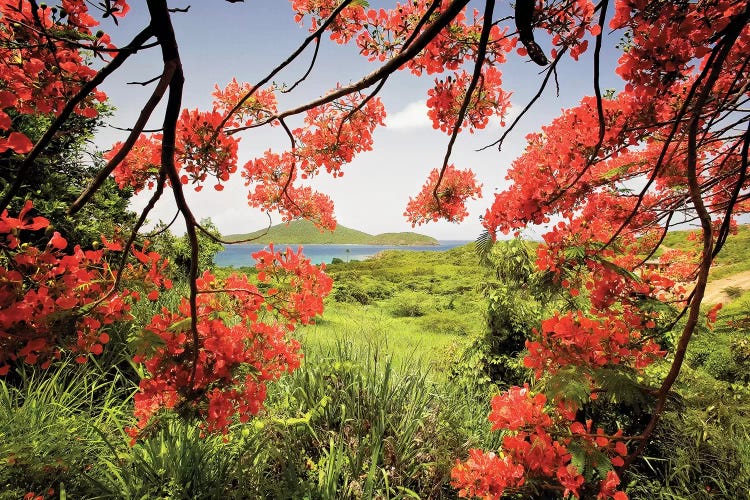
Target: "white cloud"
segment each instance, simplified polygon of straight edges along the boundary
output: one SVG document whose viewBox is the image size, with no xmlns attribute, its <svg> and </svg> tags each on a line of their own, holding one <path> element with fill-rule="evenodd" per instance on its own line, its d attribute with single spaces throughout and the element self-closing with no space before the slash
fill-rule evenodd
<svg viewBox="0 0 750 500">
<path fill-rule="evenodd" d="M 408 104 L 404 109 L 395 113 L 388 115 L 386 119 L 386 126 L 392 129 L 400 129 L 431 128 L 432 122 L 427 115 L 428 108 L 425 101 L 417 101 Z"/>
<path fill-rule="evenodd" d="M 387 116 L 386 121 L 386 126 L 391 129 L 398 130 L 426 128 L 432 128 L 432 121 L 427 115 L 428 108 L 425 101 L 416 101 L 408 104 L 401 110 Z M 520 111 L 519 107 L 511 104 L 508 109 L 504 120 L 507 127 L 510 124 Z M 491 117 L 487 128 L 496 129 L 502 128 L 500 124 L 502 122 L 498 116 Z"/>
</svg>

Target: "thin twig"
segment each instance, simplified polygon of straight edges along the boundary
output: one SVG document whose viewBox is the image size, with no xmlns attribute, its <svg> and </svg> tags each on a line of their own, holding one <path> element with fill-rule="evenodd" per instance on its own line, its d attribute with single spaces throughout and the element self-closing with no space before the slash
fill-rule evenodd
<svg viewBox="0 0 750 500">
<path fill-rule="evenodd" d="M 439 189 L 449 162 L 453 147 L 460 131 L 475 90 L 479 81 L 482 76 L 482 70 L 485 60 L 489 38 L 492 26 L 492 18 L 495 4 L 494 0 L 487 0 L 485 6 L 483 26 L 478 45 L 477 57 L 473 73 L 472 78 L 467 89 L 447 146 L 442 165 L 433 192 L 433 196 L 437 203 L 438 211 L 440 210 L 440 203 Z"/>
<path fill-rule="evenodd" d="M 494 146 L 498 146 L 499 151 L 502 149 L 502 145 L 506 138 L 515 128 L 522 118 L 527 114 L 542 95 L 553 73 L 555 68 L 568 48 L 564 46 L 559 52 L 557 56 L 550 65 L 546 68 L 546 75 L 534 97 L 528 102 L 524 108 L 516 117 L 510 125 L 503 133 L 498 140 L 479 149 L 476 151 L 482 151 Z"/>
<path fill-rule="evenodd" d="M 143 30 L 104 67 L 88 82 L 82 86 L 78 93 L 69 100 L 60 113 L 50 125 L 44 134 L 27 155 L 16 173 L 16 177 L 13 183 L 6 192 L 0 202 L 0 212 L 6 208 L 24 181 L 29 170 L 36 159 L 49 144 L 64 123 L 74 111 L 75 107 L 79 104 L 99 85 L 111 74 L 122 65 L 129 56 L 137 52 L 144 42 L 152 36 L 152 32 L 150 26 Z"/>
<path fill-rule="evenodd" d="M 99 172 L 86 189 L 72 204 L 69 210 L 69 214 L 74 214 L 80 210 L 90 199 L 106 180 L 114 170 L 126 157 L 131 150 L 140 135 L 154 110 L 161 100 L 173 79 L 177 68 L 176 64 L 169 60 L 164 66 L 164 71 L 158 84 L 149 99 L 141 110 L 139 117 L 126 140 L 117 152 Z"/>
</svg>

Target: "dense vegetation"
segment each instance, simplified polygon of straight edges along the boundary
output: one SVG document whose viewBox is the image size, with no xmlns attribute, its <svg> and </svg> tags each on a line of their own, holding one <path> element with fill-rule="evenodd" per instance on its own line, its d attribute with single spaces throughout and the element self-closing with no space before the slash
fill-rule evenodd
<svg viewBox="0 0 750 500">
<path fill-rule="evenodd" d="M 747 272 L 739 252 L 730 255 L 712 278 L 730 303 L 725 310 L 710 288 L 711 270 L 739 219 L 750 210 L 750 109 L 750 1 L 668 2 L 587 0 L 479 2 L 472 16 L 466 0 L 416 0 L 377 9 L 360 0 L 291 0 L 290 17 L 310 30 L 266 75 L 239 75 L 195 107 L 173 17 L 196 13 L 160 0 L 147 0 L 131 17 L 142 29 L 118 47 L 116 29 L 132 8 L 127 0 L 59 0 L 50 5 L 32 0 L 0 2 L 0 436 L 2 495 L 37 500 L 47 497 L 200 498 L 483 497 L 614 499 L 730 497 L 750 491 L 748 428 Z M 591 94 L 530 135 L 482 218 L 475 262 L 456 251 L 440 274 L 411 259 L 335 271 L 339 285 L 298 251 L 266 249 L 255 252 L 256 269 L 243 274 L 212 269 L 212 254 L 221 246 L 209 221 L 199 222 L 186 190 L 223 189 L 241 176 L 250 207 L 334 229 L 334 202 L 307 182 L 322 173 L 338 178 L 357 155 L 372 150 L 377 129 L 387 121 L 381 92 L 399 70 L 431 81 L 425 101 L 433 128 L 448 134 L 444 153 L 402 213 L 413 226 L 433 221 L 462 222 L 469 214 L 467 202 L 481 197 L 483 181 L 452 152 L 460 133 L 504 122 L 512 108 L 501 70 L 516 54 L 544 67 L 537 92 L 491 146 L 501 146 L 554 80 L 559 88 L 558 65 L 582 57 L 593 64 Z M 89 134 L 106 114 L 106 96 L 98 87 L 147 48 L 161 54 L 162 70 L 129 83 L 151 87 L 137 118 L 108 152 L 87 161 Z M 316 99 L 294 90 L 314 73 L 321 44 L 347 44 L 375 66 L 344 84 L 325 85 Z M 168 192 L 187 235 L 175 239 L 164 225 L 147 236 L 145 222 Z M 240 165 L 240 140 L 262 126 L 274 127 L 284 139 Z M 416 341 L 402 347 L 381 332 L 390 330 L 402 337 L 443 338 L 436 353 L 418 357 Z M 686 221 L 700 227 L 694 247 L 676 239 L 658 255 L 665 234 Z M 521 240 L 495 245 L 496 238 L 544 226 L 543 242 L 533 251 Z M 283 32 L 242 28 L 242 47 L 264 47 Z M 151 192 L 139 215 L 126 212 L 130 195 Z M 306 337 L 325 334 L 335 331 L 349 336 L 315 344 Z M 406 173 L 399 166 L 381 178 L 399 184 Z M 616 74 L 623 81 L 604 93 L 600 85 Z M 314 328 L 326 300 L 332 312 Z M 288 84 L 288 71 L 308 67 Z M 195 24 L 202 32 L 213 15 Z"/>
<path fill-rule="evenodd" d="M 497 243 L 481 260 L 473 244 L 443 252 L 386 252 L 373 259 L 327 266 L 336 283 L 323 318 L 297 333 L 306 353 L 302 368 L 270 387 L 265 410 L 249 423 L 234 423 L 225 436 L 204 436 L 199 423 L 174 416 L 164 420 L 133 446 L 123 429 L 133 424 L 131 407 L 139 372 L 129 361 L 131 329 L 154 314 L 159 305 L 142 304 L 133 323 L 120 325 L 106 355 L 87 365 L 66 364 L 47 371 L 27 367 L 0 383 L 0 498 L 19 498 L 31 491 L 45 498 L 389 498 L 456 498 L 450 483 L 450 468 L 473 447 L 497 448 L 501 435 L 490 431 L 488 394 L 531 378 L 520 363 L 526 333 L 538 323 L 544 308 L 559 306 L 562 295 L 530 266 L 533 245 L 516 242 Z M 728 498 L 750 487 L 750 417 L 748 293 L 721 310 L 714 330 L 703 327 L 689 353 L 689 367 L 679 382 L 656 438 L 625 480 L 631 498 Z M 161 297 L 160 306 L 177 300 L 184 282 L 179 277 L 174 289 Z M 597 411 L 612 411 L 631 402 L 621 401 Z M 665 367 L 658 365 L 644 376 L 655 376 Z"/>
<path fill-rule="evenodd" d="M 333 231 L 322 230 L 307 220 L 297 220 L 272 226 L 268 228 L 245 234 L 231 234 L 224 237 L 226 241 L 233 242 L 250 240 L 254 243 L 266 244 L 270 243 L 291 244 L 348 244 L 371 245 L 412 245 L 416 246 L 437 245 L 438 241 L 431 237 L 413 232 L 391 233 L 384 233 L 376 235 L 372 235 L 356 230 L 338 224 Z"/>
</svg>

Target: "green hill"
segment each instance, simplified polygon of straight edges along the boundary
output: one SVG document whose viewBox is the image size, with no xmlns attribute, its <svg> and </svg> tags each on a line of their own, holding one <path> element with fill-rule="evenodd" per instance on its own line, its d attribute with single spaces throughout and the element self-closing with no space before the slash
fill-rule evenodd
<svg viewBox="0 0 750 500">
<path fill-rule="evenodd" d="M 737 229 L 737 234 L 730 235 L 727 239 L 726 243 L 715 260 L 714 267 L 711 272 L 711 279 L 723 278 L 739 272 L 750 270 L 750 225 L 740 225 Z M 700 252 L 702 242 L 698 239 L 691 241 L 688 236 L 692 231 L 683 230 L 668 233 L 663 243 L 664 247 L 685 250 L 691 249 Z"/>
<path fill-rule="evenodd" d="M 438 241 L 431 237 L 412 232 L 394 233 L 385 233 L 373 236 L 364 232 L 348 228 L 339 224 L 334 232 L 318 230 L 310 221 L 298 220 L 245 234 L 233 234 L 223 237 L 228 241 L 238 241 L 252 239 L 256 243 L 265 244 L 269 243 L 298 244 L 349 244 L 372 245 L 401 245 L 406 246 L 429 245 L 439 245 Z"/>
<path fill-rule="evenodd" d="M 379 245 L 394 245 L 411 246 L 434 245 L 438 244 L 437 240 L 428 236 L 412 232 L 402 232 L 398 233 L 384 233 L 372 236 L 368 244 Z"/>
</svg>

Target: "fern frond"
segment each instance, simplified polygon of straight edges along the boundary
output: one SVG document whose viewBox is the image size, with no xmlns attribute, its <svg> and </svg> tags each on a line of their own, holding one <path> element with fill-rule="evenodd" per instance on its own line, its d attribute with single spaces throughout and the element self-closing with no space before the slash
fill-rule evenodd
<svg viewBox="0 0 750 500">
<path fill-rule="evenodd" d="M 592 481 L 595 477 L 595 472 L 599 479 L 605 478 L 608 472 L 613 468 L 609 458 L 605 453 L 591 446 L 579 441 L 573 441 L 566 447 L 571 455 L 571 464 L 575 466 L 579 473 L 583 475 L 587 481 Z"/>
<path fill-rule="evenodd" d="M 639 383 L 634 373 L 620 369 L 608 368 L 595 369 L 591 374 L 595 384 L 599 386 L 603 392 L 601 397 L 613 403 L 618 403 L 627 405 L 633 407 L 635 411 L 640 412 L 647 410 L 652 403 L 652 399 L 649 393 L 651 389 Z"/>
<path fill-rule="evenodd" d="M 492 249 L 494 245 L 494 240 L 490 234 L 488 230 L 485 229 L 477 238 L 475 242 L 475 249 L 476 253 L 479 258 L 481 263 L 485 264 L 489 263 L 489 257 Z"/>
<path fill-rule="evenodd" d="M 572 367 L 561 370 L 543 381 L 543 390 L 546 394 L 558 396 L 565 400 L 573 402 L 581 406 L 590 400 L 590 383 L 585 371 L 577 367 Z"/>
</svg>

